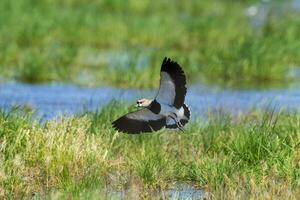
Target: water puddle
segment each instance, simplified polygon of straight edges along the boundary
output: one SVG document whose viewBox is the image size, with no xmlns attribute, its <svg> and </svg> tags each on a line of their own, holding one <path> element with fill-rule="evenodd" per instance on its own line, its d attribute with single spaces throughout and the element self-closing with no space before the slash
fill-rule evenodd
<svg viewBox="0 0 300 200">
<path fill-rule="evenodd" d="M 165 199 L 196 199 L 210 199 L 209 197 L 209 193 L 204 191 L 204 190 L 193 187 L 187 184 L 178 184 L 166 191 L 166 196 L 169 197 Z"/>
<path fill-rule="evenodd" d="M 189 199 L 193 200 L 204 199 L 210 199 L 209 196 L 210 196 L 208 192 L 206 192 L 202 189 L 197 188 L 192 186 L 188 184 L 183 183 L 181 184 L 176 184 L 168 189 L 165 190 L 155 191 L 150 192 L 151 194 L 152 199 L 163 199 L 161 200 L 168 199 L 174 200 L 181 199 Z M 140 199 L 140 194 L 143 192 L 137 187 L 139 186 L 132 186 L 132 188 L 121 190 L 120 191 L 116 190 L 106 190 L 105 195 L 106 199 Z"/>
<path fill-rule="evenodd" d="M 0 108 L 8 109 L 14 106 L 24 105 L 35 110 L 42 119 L 50 119 L 62 115 L 71 115 L 88 111 L 94 111 L 105 106 L 109 102 L 114 99 L 132 104 L 138 99 L 142 97 L 151 98 L 155 96 L 156 91 L 151 90 L 122 89 L 110 87 L 87 88 L 70 85 L 53 84 L 49 85 L 32 85 L 17 83 L 9 83 L 0 85 Z M 191 109 L 193 117 L 204 117 L 209 113 L 221 110 L 229 113 L 236 114 L 249 111 L 254 108 L 259 109 L 272 109 L 299 110 L 300 106 L 300 90 L 296 87 L 292 87 L 283 89 L 261 90 L 244 90 L 222 89 L 208 87 L 201 85 L 193 85 L 188 88 L 188 92 L 186 98 L 186 102 Z"/>
<path fill-rule="evenodd" d="M 288 12 L 293 11 L 299 11 L 300 9 L 300 0 L 291 0 L 279 1 L 263 0 L 260 2 L 256 3 L 245 10 L 245 15 L 248 17 L 251 24 L 254 29 L 262 27 L 267 21 L 270 14 L 275 14 L 273 15 L 279 16 L 283 15 Z"/>
</svg>

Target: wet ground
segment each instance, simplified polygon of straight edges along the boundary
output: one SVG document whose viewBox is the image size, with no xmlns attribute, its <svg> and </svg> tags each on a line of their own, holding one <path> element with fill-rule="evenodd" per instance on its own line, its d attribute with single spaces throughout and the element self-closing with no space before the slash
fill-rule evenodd
<svg viewBox="0 0 300 200">
<path fill-rule="evenodd" d="M 55 84 L 47 85 L 31 85 L 18 83 L 0 84 L 0 107 L 6 109 L 20 105 L 29 107 L 36 111 L 39 116 L 44 120 L 63 115 L 71 115 L 88 111 L 94 111 L 105 107 L 110 101 L 114 99 L 132 104 L 138 99 L 143 97 L 152 98 L 156 95 L 156 91 L 146 90 L 121 89 L 110 87 L 87 88 L 70 85 Z M 198 85 L 193 85 L 188 88 L 188 93 L 186 97 L 186 102 L 191 109 L 193 118 L 204 117 L 209 113 L 222 110 L 234 114 L 238 114 L 242 112 L 246 112 L 254 108 L 258 109 L 295 110 L 299 110 L 300 106 L 300 89 L 294 87 L 282 89 L 260 90 L 244 90 L 220 89 Z"/>
</svg>

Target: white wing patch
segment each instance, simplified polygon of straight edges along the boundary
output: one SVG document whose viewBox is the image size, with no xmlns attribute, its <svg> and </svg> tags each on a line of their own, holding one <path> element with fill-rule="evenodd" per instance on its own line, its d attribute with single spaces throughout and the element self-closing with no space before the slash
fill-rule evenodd
<svg viewBox="0 0 300 200">
<path fill-rule="evenodd" d="M 162 104 L 173 105 L 175 99 L 176 93 L 175 89 L 175 85 L 172 79 L 169 74 L 165 72 L 161 72 L 160 86 L 156 98 L 157 101 Z"/>
</svg>

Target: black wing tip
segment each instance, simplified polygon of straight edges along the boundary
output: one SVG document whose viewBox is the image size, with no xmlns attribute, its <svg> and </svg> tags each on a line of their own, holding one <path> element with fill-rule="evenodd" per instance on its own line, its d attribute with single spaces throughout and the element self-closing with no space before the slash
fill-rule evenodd
<svg viewBox="0 0 300 200">
<path fill-rule="evenodd" d="M 120 124 L 118 123 L 120 119 L 120 118 L 112 122 L 112 126 L 116 131 L 123 132 L 120 128 Z"/>
<path fill-rule="evenodd" d="M 182 85 L 183 84 L 186 85 L 186 79 L 185 74 L 183 70 L 179 64 L 175 61 L 174 61 L 167 57 L 165 57 L 162 64 L 161 69 L 161 71 L 163 71 L 175 76 L 181 80 L 179 81 L 183 81 Z"/>
<path fill-rule="evenodd" d="M 116 121 L 112 122 L 112 127 L 116 130 L 121 132 L 121 130 L 119 129 Z"/>
<path fill-rule="evenodd" d="M 134 132 L 131 130 L 132 131 L 128 130 L 127 126 L 128 127 L 126 124 L 128 123 L 126 119 L 128 119 L 124 116 L 123 116 L 119 118 L 113 122 L 112 123 L 112 127 L 116 130 L 123 133 L 126 133 L 129 134 Z"/>
<path fill-rule="evenodd" d="M 113 122 L 112 121 L 112 126 L 115 130 L 128 134 L 138 134 L 157 131 L 163 127 L 164 125 L 165 127 L 165 120 L 163 120 L 163 119 L 156 122 L 151 120 L 148 122 L 142 122 L 138 120 L 128 118 L 125 116 L 127 115 L 123 116 Z"/>
<path fill-rule="evenodd" d="M 179 72 L 183 74 L 184 74 L 184 72 L 180 66 L 177 62 L 168 57 L 165 57 L 162 63 L 161 70 L 162 71 L 166 71 L 166 72 L 170 71 L 170 70 L 175 72 Z"/>
</svg>

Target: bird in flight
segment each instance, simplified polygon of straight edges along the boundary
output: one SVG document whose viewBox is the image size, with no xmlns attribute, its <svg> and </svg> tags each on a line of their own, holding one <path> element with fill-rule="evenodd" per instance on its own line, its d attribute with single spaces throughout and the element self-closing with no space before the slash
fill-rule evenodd
<svg viewBox="0 0 300 200">
<path fill-rule="evenodd" d="M 189 121 L 190 117 L 190 111 L 188 107 L 185 103 L 185 96 L 187 91 L 186 86 L 186 78 L 184 72 L 177 62 L 172 61 L 170 58 L 164 58 L 161 66 L 160 75 L 160 84 L 159 89 L 156 96 L 153 100 L 146 99 L 144 98 L 137 101 L 136 107 L 140 108 L 139 110 L 132 112 L 128 113 L 116 120 L 112 123 L 113 127 L 118 131 L 130 134 L 137 134 L 145 132 L 152 132 L 157 131 L 163 128 L 163 127 L 176 129 L 177 128 L 183 131 L 183 126 Z"/>
</svg>

